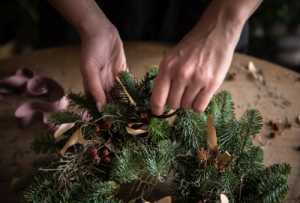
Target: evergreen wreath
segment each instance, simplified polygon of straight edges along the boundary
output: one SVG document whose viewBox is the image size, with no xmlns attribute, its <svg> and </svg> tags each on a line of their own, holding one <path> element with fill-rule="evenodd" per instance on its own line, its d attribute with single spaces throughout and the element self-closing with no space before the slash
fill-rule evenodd
<svg viewBox="0 0 300 203">
<path fill-rule="evenodd" d="M 101 113 L 98 112 L 95 102 L 91 96 L 70 92 L 66 95 L 70 102 L 70 109 L 75 107 L 89 114 L 85 119 L 82 114 L 74 113 L 70 111 L 59 111 L 51 114 L 49 122 L 59 127 L 54 136 L 48 133 L 34 134 L 31 149 L 37 153 L 48 155 L 33 162 L 34 171 L 26 175 L 14 185 L 14 192 L 22 202 L 87 202 L 120 203 L 124 202 L 115 197 L 119 185 L 136 181 L 134 187 L 141 190 L 141 195 L 130 202 L 134 202 L 139 199 L 144 202 L 158 182 L 163 180 L 166 175 L 172 170 L 175 175 L 170 189 L 172 193 L 172 199 L 179 203 L 218 202 L 223 202 L 222 198 L 228 198 L 230 202 L 260 202 L 267 203 L 283 201 L 289 189 L 289 175 L 291 171 L 290 165 L 285 163 L 264 167 L 263 162 L 264 158 L 262 149 L 258 146 L 254 146 L 250 137 L 258 133 L 262 126 L 262 118 L 257 109 L 247 109 L 240 121 L 235 120 L 234 105 L 230 93 L 224 89 L 213 97 L 204 113 L 198 114 L 190 110 L 172 110 L 165 106 L 165 113 L 161 116 L 151 115 L 150 102 L 151 93 L 158 67 L 153 65 L 151 72 L 147 72 L 142 81 L 138 82 L 127 72 L 120 72 L 115 88 L 118 93 L 116 99 L 122 99 L 122 102 L 109 103 L 105 104 Z M 150 174 L 145 178 L 145 171 Z"/>
</svg>

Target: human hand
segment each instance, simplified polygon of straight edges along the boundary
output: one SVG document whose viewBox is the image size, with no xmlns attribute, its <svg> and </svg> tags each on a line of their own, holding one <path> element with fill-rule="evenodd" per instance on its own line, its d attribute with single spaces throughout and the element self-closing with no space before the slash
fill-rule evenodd
<svg viewBox="0 0 300 203">
<path fill-rule="evenodd" d="M 225 77 L 230 65 L 235 47 L 237 43 L 246 18 L 240 18 L 240 12 L 235 16 L 231 9 L 227 13 L 222 10 L 226 5 L 220 5 L 218 1 L 213 1 L 209 7 L 202 16 L 198 23 L 166 56 L 161 62 L 159 70 L 153 87 L 151 99 L 151 109 L 153 114 L 160 116 L 163 112 L 165 102 L 172 109 L 177 109 L 181 107 L 186 110 L 192 109 L 198 113 L 204 112 L 210 100 L 215 92 L 221 84 Z"/>
<path fill-rule="evenodd" d="M 96 102 L 98 110 L 101 111 L 102 107 L 107 101 L 112 100 L 109 93 L 114 85 L 115 78 L 120 71 L 126 70 L 126 61 L 124 52 L 123 48 L 123 44 L 115 27 L 111 25 L 110 27 L 102 28 L 94 32 L 90 32 L 82 37 L 82 50 L 80 64 L 80 68 L 82 75 L 84 89 L 86 93 L 91 93 Z"/>
</svg>

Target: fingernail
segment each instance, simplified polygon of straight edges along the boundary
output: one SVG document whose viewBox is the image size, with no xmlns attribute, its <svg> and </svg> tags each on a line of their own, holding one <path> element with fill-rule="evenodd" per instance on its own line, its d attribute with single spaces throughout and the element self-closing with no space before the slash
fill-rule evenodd
<svg viewBox="0 0 300 203">
<path fill-rule="evenodd" d="M 101 102 L 97 102 L 96 105 L 99 112 L 102 112 L 102 106 Z"/>
</svg>

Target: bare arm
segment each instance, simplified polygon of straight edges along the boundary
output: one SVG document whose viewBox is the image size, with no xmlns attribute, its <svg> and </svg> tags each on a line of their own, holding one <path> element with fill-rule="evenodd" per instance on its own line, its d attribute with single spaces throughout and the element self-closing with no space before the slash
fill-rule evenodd
<svg viewBox="0 0 300 203">
<path fill-rule="evenodd" d="M 165 102 L 171 109 L 177 109 L 181 107 L 187 110 L 192 109 L 196 112 L 201 113 L 205 110 L 210 100 L 215 92 L 219 87 L 224 79 L 230 65 L 235 47 L 238 41 L 245 22 L 257 8 L 262 0 L 213 0 L 196 25 L 167 55 L 161 62 L 159 71 L 154 84 L 151 102 L 152 112 L 157 115 L 163 114 L 163 109 Z"/>
<path fill-rule="evenodd" d="M 82 50 L 80 64 L 80 68 L 82 75 L 84 89 L 86 93 L 91 93 L 97 104 L 98 111 L 101 111 L 103 105 L 110 99 L 109 94 L 116 76 L 118 75 L 119 71 L 126 70 L 126 61 L 124 53 L 122 41 L 121 41 L 117 30 L 113 24 L 109 21 L 94 0 L 47 0 L 78 32 L 81 38 L 82 46 Z"/>
</svg>

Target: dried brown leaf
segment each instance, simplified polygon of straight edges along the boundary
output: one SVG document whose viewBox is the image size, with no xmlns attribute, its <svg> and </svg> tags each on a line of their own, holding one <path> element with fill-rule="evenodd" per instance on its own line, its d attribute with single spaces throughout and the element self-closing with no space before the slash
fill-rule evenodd
<svg viewBox="0 0 300 203">
<path fill-rule="evenodd" d="M 128 128 L 126 125 L 126 129 L 127 133 L 128 133 L 135 136 L 136 135 L 138 135 L 144 133 L 149 132 L 149 130 L 150 130 L 148 125 L 144 125 L 139 128 L 140 129 L 136 129 L 130 128 L 135 124 L 143 124 L 141 123 L 130 123 L 132 124 L 128 124 Z"/>
<path fill-rule="evenodd" d="M 74 123 L 65 123 L 60 125 L 60 126 L 56 131 L 54 135 L 54 138 L 57 139 L 64 133 L 68 130 L 75 126 L 75 123 L 77 122 L 72 122 Z"/>
<path fill-rule="evenodd" d="M 83 125 L 76 131 L 75 132 L 68 141 L 63 148 L 62 150 L 61 148 L 61 154 L 64 155 L 67 149 L 71 146 L 77 143 L 77 142 L 81 144 L 85 144 L 86 142 L 83 137 L 81 128 L 88 125 L 86 124 Z"/>
<path fill-rule="evenodd" d="M 224 167 L 228 164 L 231 159 L 231 155 L 226 151 L 223 153 L 222 154 L 222 155 L 218 157 L 218 167 L 220 168 L 221 166 Z"/>
<path fill-rule="evenodd" d="M 209 154 L 218 153 L 218 149 L 217 140 L 216 132 L 214 124 L 214 119 L 212 114 L 211 113 L 208 117 L 207 122 L 207 150 Z"/>
<path fill-rule="evenodd" d="M 251 61 L 249 61 L 248 68 L 249 71 L 255 79 L 257 79 L 261 82 L 263 82 L 263 77 L 261 73 L 257 70 L 253 62 Z"/>
<path fill-rule="evenodd" d="M 229 203 L 229 201 L 226 195 L 222 194 L 220 194 L 220 197 L 221 203 Z"/>
<path fill-rule="evenodd" d="M 123 89 L 129 100 L 132 105 L 136 106 L 136 103 L 127 91 L 120 79 L 119 77 L 116 77 L 117 81 L 120 83 L 123 88 Z"/>
</svg>

